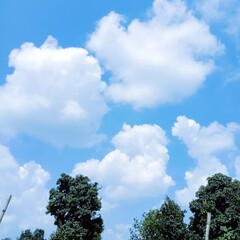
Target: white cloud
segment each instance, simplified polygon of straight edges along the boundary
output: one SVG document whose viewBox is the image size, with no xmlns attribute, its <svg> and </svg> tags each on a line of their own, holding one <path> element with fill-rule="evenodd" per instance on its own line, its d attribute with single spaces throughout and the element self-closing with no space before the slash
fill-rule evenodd
<svg viewBox="0 0 240 240">
<path fill-rule="evenodd" d="M 110 202 L 105 200 L 106 199 L 102 199 L 101 201 L 102 205 L 101 212 L 104 213 L 112 211 L 114 209 L 118 208 L 119 206 L 119 204 Z"/>
<path fill-rule="evenodd" d="M 152 16 L 146 21 L 134 20 L 127 25 L 123 16 L 113 12 L 101 19 L 98 24 L 96 31 L 91 35 L 87 45 L 89 49 L 95 52 L 97 57 L 105 64 L 106 69 L 112 71 L 112 77 L 110 85 L 106 88 L 106 95 L 116 102 L 127 103 L 132 104 L 135 108 L 150 107 L 168 102 L 172 102 L 179 101 L 195 93 L 201 87 L 207 76 L 214 69 L 213 57 L 218 53 L 222 51 L 223 47 L 210 32 L 208 26 L 203 22 L 194 17 L 191 12 L 187 10 L 185 4 L 181 1 L 155 0 L 152 9 Z"/>
<path fill-rule="evenodd" d="M 235 164 L 236 176 L 239 180 L 240 178 L 240 156 L 238 156 L 235 161 Z"/>
<path fill-rule="evenodd" d="M 96 181 L 103 186 L 103 194 L 105 199 L 116 200 L 150 196 L 164 194 L 170 186 L 174 184 L 172 179 L 166 172 L 167 163 L 169 159 L 167 147 L 166 149 L 167 140 L 165 133 L 158 125 L 136 125 L 132 127 L 125 124 L 122 130 L 113 138 L 112 142 L 116 148 L 109 153 L 101 160 L 93 159 L 76 164 L 72 173 L 73 175 L 82 174 L 89 176 L 92 180 Z"/>
<path fill-rule="evenodd" d="M 196 8 L 201 14 L 204 19 L 208 22 L 216 21 L 220 21 L 224 23 L 229 23 L 229 20 L 233 17 L 237 17 L 239 11 L 239 7 L 240 7 L 239 1 L 235 0 L 223 1 L 225 0 L 200 0 L 196 1 Z"/>
<path fill-rule="evenodd" d="M 219 0 L 207 0 L 209 1 L 203 0 L 198 0 L 200 1 L 196 1 L 196 5 L 197 9 L 202 15 L 205 20 L 209 22 L 210 21 L 216 21 L 222 19 L 224 16 L 225 18 L 225 9 L 230 5 L 232 5 L 225 1 Z M 223 5 L 225 5 L 224 7 L 223 9 Z M 234 1 L 236 0 L 232 0 Z"/>
<path fill-rule="evenodd" d="M 240 127 L 239 125 L 232 123 L 228 124 L 226 127 L 215 122 L 206 127 L 201 126 L 193 120 L 188 118 L 184 116 L 179 116 L 177 120 L 172 129 L 172 134 L 180 139 L 187 147 L 188 153 L 192 158 L 196 160 L 196 167 L 192 170 L 186 172 L 185 175 L 186 184 L 187 186 L 183 189 L 176 191 L 176 198 L 181 204 L 185 205 L 194 198 L 194 195 L 200 186 L 206 184 L 206 178 L 216 173 L 220 172 L 224 174 L 228 174 L 227 167 L 222 163 L 219 157 L 219 153 L 226 151 L 233 151 L 236 149 L 234 135 L 236 131 L 239 131 Z"/>
<path fill-rule="evenodd" d="M 1 177 L 0 186 L 1 193 L 0 206 L 2 210 L 5 205 L 5 203 L 10 194 L 12 194 L 12 199 L 2 222 L 0 229 L 0 238 L 7 237 L 5 236 L 15 237 L 21 233 L 21 231 L 29 228 L 34 230 L 37 228 L 44 228 L 48 234 L 53 230 L 53 219 L 45 214 L 48 197 L 48 190 L 45 186 L 50 177 L 49 173 L 43 169 L 40 165 L 33 162 L 29 162 L 23 165 L 19 165 L 12 155 L 7 147 L 0 145 L 0 173 Z"/>
<path fill-rule="evenodd" d="M 227 76 L 225 76 L 226 81 L 230 82 L 231 81 L 240 80 L 240 33 L 240 4 L 239 0 L 227 0 L 229 1 L 221 0 L 197 0 L 195 3 L 196 12 L 200 13 L 203 19 L 214 28 L 215 28 L 220 36 L 224 33 L 223 41 L 227 42 L 226 43 L 226 50 L 231 56 L 228 62 L 228 64 L 224 63 L 224 65 L 220 67 L 222 69 L 227 67 Z M 235 48 L 235 52 L 231 51 Z M 217 28 L 214 27 L 217 26 Z M 232 45 L 235 44 L 235 46 Z"/>
<path fill-rule="evenodd" d="M 101 70 L 97 60 L 88 54 L 86 50 L 79 48 L 61 48 L 53 37 L 48 37 L 42 46 L 38 48 L 31 43 L 26 43 L 22 45 L 20 49 L 16 49 L 11 52 L 9 59 L 9 66 L 14 68 L 13 73 L 7 76 L 5 84 L 0 87 L 0 136 L 8 138 L 23 133 L 39 138 L 59 146 L 67 145 L 76 146 L 89 146 L 99 141 L 103 137 L 97 134 L 100 124 L 101 119 L 108 109 L 102 96 L 102 92 L 105 88 L 105 84 L 101 79 Z"/>
<path fill-rule="evenodd" d="M 106 229 L 104 233 L 103 234 L 104 239 L 107 240 L 125 240 L 129 238 L 129 230 L 131 227 L 131 225 L 127 224 L 118 224 L 112 229 Z"/>
<path fill-rule="evenodd" d="M 210 24 L 217 23 L 221 26 L 220 29 L 225 32 L 229 33 L 231 35 L 231 39 L 234 35 L 236 42 L 236 46 L 239 56 L 239 45 L 240 17 L 240 2 L 237 0 L 231 0 L 227 1 L 221 0 L 199 0 L 197 1 L 196 2 L 196 7 L 197 11 L 201 14 L 204 20 Z"/>
</svg>

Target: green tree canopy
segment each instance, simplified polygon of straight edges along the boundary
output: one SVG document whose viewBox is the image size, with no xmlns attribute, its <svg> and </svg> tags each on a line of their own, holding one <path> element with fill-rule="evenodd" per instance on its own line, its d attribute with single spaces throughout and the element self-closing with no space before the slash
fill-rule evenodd
<svg viewBox="0 0 240 240">
<path fill-rule="evenodd" d="M 190 203 L 190 209 L 194 215 L 190 219 L 189 229 L 191 233 L 191 239 L 203 239 L 205 234 L 207 212 L 210 212 L 212 216 L 210 228 L 209 238 L 217 240 L 224 240 L 228 239 L 235 240 L 239 240 L 240 232 L 240 182 L 222 174 L 218 173 L 207 179 L 207 186 L 201 186 L 196 193 L 196 199 Z"/>
<path fill-rule="evenodd" d="M 64 174 L 57 180 L 57 187 L 50 190 L 49 201 L 47 207 L 47 213 L 53 215 L 55 219 L 55 223 L 57 226 L 57 231 L 52 235 L 51 239 L 92 240 L 96 240 L 101 239 L 101 234 L 103 230 L 103 221 L 101 217 L 98 212 L 101 208 L 101 202 L 98 196 L 98 192 L 99 188 L 97 183 L 91 183 L 88 177 L 80 175 L 74 177 Z"/>
<path fill-rule="evenodd" d="M 186 225 L 183 221 L 185 213 L 185 211 L 181 210 L 179 206 L 172 200 L 167 197 L 160 209 L 152 210 L 142 215 L 142 219 L 139 221 L 134 218 L 134 224 L 132 229 L 130 229 L 130 239 L 133 240 L 160 240 L 158 239 L 165 240 L 183 240 L 187 239 L 187 232 Z"/>
<path fill-rule="evenodd" d="M 28 229 L 24 231 L 23 230 L 19 238 L 17 239 L 20 240 L 44 240 L 44 230 L 40 229 L 37 229 L 32 233 L 30 229 Z"/>
</svg>

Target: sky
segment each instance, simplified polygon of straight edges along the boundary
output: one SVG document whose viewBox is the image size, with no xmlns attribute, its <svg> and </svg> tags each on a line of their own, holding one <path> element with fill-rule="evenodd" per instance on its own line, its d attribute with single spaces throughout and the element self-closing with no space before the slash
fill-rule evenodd
<svg viewBox="0 0 240 240">
<path fill-rule="evenodd" d="M 62 172 L 74 176 L 82 174 L 99 183 L 102 202 L 101 214 L 104 221 L 103 240 L 126 240 L 134 218 L 140 218 L 143 212 L 160 207 L 166 195 L 173 199 L 184 209 L 188 209 L 188 203 L 194 198 L 194 194 L 201 185 L 206 184 L 206 178 L 219 172 L 240 180 L 240 4 L 238 0 L 185 0 L 127 0 L 90 0 L 86 1 L 44 0 L 0 0 L 0 206 L 2 210 L 10 194 L 12 199 L 0 227 L 0 238 L 7 237 L 16 238 L 23 230 L 40 228 L 44 229 L 47 236 L 55 230 L 53 217 L 45 214 L 49 190 L 54 187 Z"/>
</svg>

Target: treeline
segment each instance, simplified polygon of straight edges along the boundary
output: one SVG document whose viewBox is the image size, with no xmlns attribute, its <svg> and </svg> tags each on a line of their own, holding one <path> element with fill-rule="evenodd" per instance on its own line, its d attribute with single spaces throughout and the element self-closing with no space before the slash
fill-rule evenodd
<svg viewBox="0 0 240 240">
<path fill-rule="evenodd" d="M 201 186 L 196 193 L 196 199 L 190 202 L 189 207 L 192 213 L 189 224 L 188 225 L 184 223 L 184 218 L 186 211 L 182 210 L 175 202 L 167 197 L 160 209 L 152 210 L 143 214 L 140 220 L 135 219 L 133 226 L 130 230 L 130 239 L 133 240 L 203 240 L 205 236 L 207 220 L 207 213 L 211 213 L 211 222 L 210 226 L 209 239 L 216 240 L 240 240 L 240 182 L 222 174 L 216 174 L 207 179 L 207 186 Z"/>
<path fill-rule="evenodd" d="M 168 197 L 166 197 L 165 201 L 159 209 L 151 210 L 143 214 L 141 219 L 134 219 L 132 228 L 130 230 L 130 240 L 200 240 L 204 239 L 207 220 L 207 213 L 211 213 L 211 222 L 210 226 L 209 239 L 220 240 L 240 240 L 240 182 L 222 174 L 218 173 L 207 179 L 207 185 L 200 187 L 196 194 L 196 198 L 188 204 L 192 214 L 189 224 L 184 223 L 184 218 L 186 211 L 181 209 L 175 202 Z M 74 177 L 64 174 L 58 179 L 56 188 L 51 188 L 49 196 L 49 200 L 46 213 L 54 216 L 55 222 L 57 229 L 50 237 L 50 240 L 100 240 L 104 228 L 102 218 L 99 212 L 101 208 L 101 202 L 98 194 L 99 188 L 98 183 L 91 183 L 88 177 L 80 175 Z M 44 230 L 37 229 L 33 232 L 26 230 L 22 232 L 18 240 L 44 240 Z M 4 240 L 10 240 L 10 238 L 5 238 Z"/>
</svg>

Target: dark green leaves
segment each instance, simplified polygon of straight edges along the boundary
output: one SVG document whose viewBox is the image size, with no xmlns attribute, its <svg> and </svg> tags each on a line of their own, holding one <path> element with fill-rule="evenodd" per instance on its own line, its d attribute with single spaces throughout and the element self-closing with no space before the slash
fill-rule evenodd
<svg viewBox="0 0 240 240">
<path fill-rule="evenodd" d="M 19 240 L 44 240 L 44 230 L 40 229 L 36 229 L 32 234 L 31 230 L 27 229 L 28 230 L 23 231 L 18 239 Z"/>
<path fill-rule="evenodd" d="M 160 239 L 165 240 L 182 240 L 187 239 L 187 233 L 186 224 L 184 224 L 183 220 L 185 212 L 181 210 L 179 206 L 172 200 L 167 197 L 164 203 L 158 211 L 158 209 L 154 210 L 150 210 L 148 213 L 144 213 L 141 220 L 139 221 L 135 219 L 133 227 L 130 231 L 130 240 L 158 240 Z"/>
<path fill-rule="evenodd" d="M 51 189 L 50 191 L 49 202 L 47 208 L 47 213 L 53 215 L 55 219 L 55 223 L 58 227 L 56 233 L 52 235 L 52 239 L 76 239 L 80 240 L 82 239 L 87 240 L 100 239 L 101 232 L 103 231 L 103 222 L 101 216 L 97 213 L 101 208 L 101 202 L 98 196 L 98 192 L 99 188 L 97 183 L 91 183 L 88 177 L 80 175 L 76 176 L 75 178 L 65 174 L 62 174 L 58 180 L 56 189 Z"/>
<path fill-rule="evenodd" d="M 211 219 L 209 239 L 220 240 L 240 240 L 240 181 L 236 180 L 233 180 L 229 177 L 219 173 L 212 176 L 207 179 L 207 186 L 201 186 L 196 193 L 196 199 L 190 202 L 190 209 L 194 215 L 190 218 L 190 222 L 187 229 L 186 226 L 183 222 L 185 211 L 182 211 L 178 205 L 168 198 L 165 201 L 159 210 L 152 210 L 147 213 L 144 213 L 140 221 L 135 219 L 133 227 L 130 231 L 131 240 L 182 240 L 186 239 L 193 240 L 202 240 L 205 236 L 207 217 L 207 213 L 210 212 L 212 216 Z"/>
<path fill-rule="evenodd" d="M 196 239 L 203 239 L 205 233 L 206 221 L 207 212 L 211 212 L 212 216 L 209 238 L 212 239 L 230 239 L 235 240 L 239 239 L 240 233 L 240 182 L 237 180 L 233 180 L 229 177 L 219 173 L 209 178 L 208 179 L 208 185 L 200 187 L 196 194 L 197 198 L 190 203 L 190 209 L 193 213 L 193 216 L 190 221 L 189 228 L 190 232 L 194 235 Z"/>
</svg>

